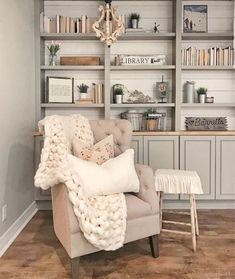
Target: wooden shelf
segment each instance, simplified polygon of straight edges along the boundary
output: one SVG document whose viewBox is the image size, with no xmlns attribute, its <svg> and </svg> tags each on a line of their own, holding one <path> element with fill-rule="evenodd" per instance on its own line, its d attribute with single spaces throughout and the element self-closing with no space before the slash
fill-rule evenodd
<svg viewBox="0 0 235 279">
<path fill-rule="evenodd" d="M 52 70 L 50 71 L 57 70 L 83 70 L 81 71 L 88 70 L 104 70 L 104 66 L 103 65 L 95 66 L 67 66 L 60 65 L 56 66 L 40 66 L 41 70 Z"/>
<path fill-rule="evenodd" d="M 115 71 L 132 70 L 134 71 L 137 70 L 147 71 L 152 70 L 173 70 L 175 69 L 175 65 L 141 65 L 137 66 L 135 65 L 125 66 L 121 65 L 123 66 L 111 66 L 111 70 Z"/>
<path fill-rule="evenodd" d="M 234 37 L 233 32 L 226 32 L 222 33 L 222 32 L 220 33 L 183 33 L 182 36 L 182 40 L 233 40 Z"/>
<path fill-rule="evenodd" d="M 158 108 L 163 107 L 164 109 L 164 107 L 168 108 L 169 107 L 175 107 L 175 104 L 173 103 L 150 103 L 152 104 L 146 103 L 148 104 L 111 104 L 110 106 L 113 108 L 147 108 L 156 107 L 154 108 L 160 107 Z"/>
<path fill-rule="evenodd" d="M 184 108 L 193 108 L 193 107 L 197 108 L 201 108 L 205 107 L 206 108 L 210 108 L 225 107 L 225 108 L 228 107 L 234 107 L 235 109 L 235 103 L 203 103 L 205 104 L 197 103 L 190 104 L 186 103 L 182 103 L 184 104 L 180 105 Z"/>
<path fill-rule="evenodd" d="M 59 104 L 46 103 L 42 103 L 41 106 L 43 108 L 103 108 L 104 106 L 104 104 L 83 104 L 85 105 L 79 104 L 61 104 L 57 103 Z"/>
<path fill-rule="evenodd" d="M 218 70 L 216 71 L 220 70 L 218 71 L 223 70 L 235 70 L 235 66 L 182 66 L 182 70 Z"/>
</svg>

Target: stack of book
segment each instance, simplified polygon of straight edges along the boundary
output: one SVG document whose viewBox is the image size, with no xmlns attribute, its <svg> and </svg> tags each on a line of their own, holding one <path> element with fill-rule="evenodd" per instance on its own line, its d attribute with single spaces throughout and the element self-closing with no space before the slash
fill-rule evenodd
<svg viewBox="0 0 235 279">
<path fill-rule="evenodd" d="M 182 55 L 182 65 L 191 66 L 227 66 L 234 65 L 234 49 L 229 46 L 230 47 L 223 48 L 219 47 L 215 47 L 207 49 L 198 49 L 194 47 L 190 47 L 186 49 L 182 49 L 181 53 Z"/>
<path fill-rule="evenodd" d="M 49 17 L 47 16 L 43 13 L 41 13 L 40 18 L 40 32 L 43 33 L 89 33 L 93 32 L 91 27 L 93 23 L 94 23 L 96 19 L 94 18 L 89 18 L 85 15 L 84 15 L 79 18 L 74 18 L 66 16 L 62 16 L 58 15 L 55 17 Z"/>
<path fill-rule="evenodd" d="M 93 87 L 93 103 L 96 104 L 103 104 L 104 102 L 104 87 L 102 83 L 100 84 L 95 84 L 94 82 Z"/>
</svg>

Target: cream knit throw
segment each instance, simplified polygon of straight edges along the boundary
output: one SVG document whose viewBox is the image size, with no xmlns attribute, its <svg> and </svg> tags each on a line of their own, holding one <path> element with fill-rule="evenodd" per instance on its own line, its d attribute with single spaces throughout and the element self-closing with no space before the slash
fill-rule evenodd
<svg viewBox="0 0 235 279">
<path fill-rule="evenodd" d="M 35 176 L 35 186 L 43 189 L 47 189 L 56 185 L 56 184 L 63 183 L 67 186 L 70 200 L 73 205 L 74 212 L 78 219 L 81 230 L 87 240 L 97 248 L 105 250 L 114 250 L 120 248 L 124 244 L 126 225 L 126 203 L 124 194 L 118 194 L 106 196 L 99 196 L 88 198 L 84 196 L 83 191 L 82 182 L 74 171 L 69 169 L 67 156 L 71 151 L 71 143 L 73 138 L 76 138 L 89 146 L 93 145 L 94 140 L 89 121 L 81 115 L 73 115 L 71 116 L 50 116 L 39 122 L 39 131 L 45 133 L 44 146 L 41 155 L 41 162 Z"/>
</svg>

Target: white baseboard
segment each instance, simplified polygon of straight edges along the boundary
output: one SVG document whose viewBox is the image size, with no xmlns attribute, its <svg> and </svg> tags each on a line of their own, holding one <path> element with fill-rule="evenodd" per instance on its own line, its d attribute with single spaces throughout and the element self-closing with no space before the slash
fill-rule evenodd
<svg viewBox="0 0 235 279">
<path fill-rule="evenodd" d="M 0 259 L 2 256 L 13 242 L 19 234 L 24 228 L 36 213 L 38 210 L 36 202 L 34 201 L 9 228 L 0 238 Z"/>
</svg>

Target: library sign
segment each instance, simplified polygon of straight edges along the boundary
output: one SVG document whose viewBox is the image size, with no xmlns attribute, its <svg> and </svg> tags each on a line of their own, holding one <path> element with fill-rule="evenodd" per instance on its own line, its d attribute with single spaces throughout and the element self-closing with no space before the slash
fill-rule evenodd
<svg viewBox="0 0 235 279">
<path fill-rule="evenodd" d="M 155 55 L 149 56 L 151 55 L 146 56 L 136 55 L 122 55 L 118 58 L 120 59 L 120 64 L 123 65 L 165 65 L 166 63 L 166 56 L 164 55 Z"/>
<path fill-rule="evenodd" d="M 186 117 L 185 123 L 186 127 L 186 130 L 191 131 L 206 131 L 210 130 L 215 131 L 223 131 L 227 130 L 227 118 L 225 117 Z"/>
</svg>

